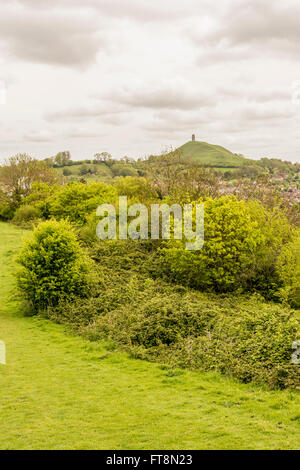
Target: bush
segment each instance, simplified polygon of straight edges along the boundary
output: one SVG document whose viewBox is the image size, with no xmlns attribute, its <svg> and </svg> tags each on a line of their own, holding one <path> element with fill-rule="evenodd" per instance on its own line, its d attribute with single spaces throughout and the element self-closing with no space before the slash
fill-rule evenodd
<svg viewBox="0 0 300 470">
<path fill-rule="evenodd" d="M 12 205 L 8 204 L 0 204 L 0 220 L 5 221 L 11 220 L 12 219 L 14 215 L 15 209 Z"/>
<path fill-rule="evenodd" d="M 6 221 L 12 219 L 16 208 L 15 204 L 13 202 L 9 196 L 0 188 L 0 220 Z"/>
<path fill-rule="evenodd" d="M 263 302 L 258 297 L 251 298 L 198 293 L 179 286 L 171 286 L 161 281 L 155 281 L 137 276 L 115 274 L 112 270 L 102 271 L 103 276 L 101 280 L 99 296 L 61 305 L 50 311 L 50 318 L 70 325 L 76 330 L 93 340 L 107 339 L 122 348 L 131 352 L 135 357 L 162 362 L 175 367 L 183 367 L 207 371 L 213 370 L 235 377 L 245 383 L 252 381 L 266 384 L 273 388 L 300 387 L 299 367 L 291 363 L 292 344 L 300 335 L 300 322 L 291 310 L 269 303 Z"/>
<path fill-rule="evenodd" d="M 131 203 L 147 203 L 157 201 L 158 197 L 157 191 L 153 185 L 147 180 L 145 178 L 139 177 L 126 176 L 126 177 L 121 176 L 117 178 L 114 182 L 114 186 L 120 196 L 127 196 Z"/>
<path fill-rule="evenodd" d="M 86 223 L 88 215 L 95 211 L 98 205 L 105 203 L 111 203 L 115 202 L 117 195 L 116 190 L 111 186 L 101 183 L 93 183 L 85 184 L 74 182 L 72 182 L 64 186 L 63 186 L 48 200 L 49 204 L 49 211 L 50 215 L 57 219 L 68 218 L 70 222 L 78 226 L 82 226 Z"/>
<path fill-rule="evenodd" d="M 63 168 L 63 175 L 65 176 L 69 176 L 73 173 L 72 172 L 69 168 L 65 167 L 67 168 Z"/>
<path fill-rule="evenodd" d="M 86 175 L 91 172 L 90 171 L 90 170 L 88 165 L 86 164 L 82 164 L 80 167 L 79 171 L 79 175 Z"/>
<path fill-rule="evenodd" d="M 88 291 L 89 275 L 89 263 L 82 250 L 70 225 L 65 221 L 58 222 L 53 220 L 40 223 L 33 232 L 32 236 L 26 243 L 18 257 L 17 261 L 22 265 L 22 269 L 17 274 L 18 285 L 32 305 L 35 311 L 56 305 L 64 299 L 72 298 L 77 295 L 86 296 Z"/>
<path fill-rule="evenodd" d="M 197 289 L 219 292 L 226 292 L 235 290 L 239 288 L 247 289 L 257 287 L 261 290 L 269 290 L 272 284 L 278 282 L 275 266 L 277 257 L 284 242 L 288 241 L 292 235 L 292 231 L 284 217 L 276 211 L 268 211 L 257 201 L 248 201 L 238 200 L 233 196 L 225 196 L 218 199 L 209 199 L 204 202 L 205 210 L 205 237 L 203 249 L 196 251 L 189 251 L 185 249 L 186 240 L 170 240 L 164 245 L 162 262 L 168 270 L 168 277 L 176 281 Z M 269 272 L 269 278 L 263 277 L 265 272 Z"/>
<path fill-rule="evenodd" d="M 49 185 L 45 183 L 39 182 L 33 182 L 30 192 L 23 200 L 23 205 L 30 205 L 34 207 L 40 211 L 42 217 L 46 219 L 50 217 L 50 201 L 52 197 L 53 199 L 54 194 L 60 190 L 60 186 L 56 185 Z"/>
<path fill-rule="evenodd" d="M 99 323 L 105 328 L 109 327 L 109 334 L 111 338 L 119 338 L 120 342 L 134 346 L 142 346 L 150 351 L 154 352 L 156 347 L 165 346 L 169 347 L 180 342 L 188 336 L 196 336 L 202 332 L 212 318 L 213 312 L 211 308 L 205 308 L 199 301 L 196 296 L 187 294 L 183 295 L 175 291 L 169 291 L 168 294 L 161 292 L 155 292 L 156 285 L 149 280 L 146 283 L 143 290 L 145 298 L 135 294 L 140 301 L 138 306 L 135 301 L 134 308 L 132 308 L 128 305 L 112 312 L 106 317 L 99 318 Z"/>
<path fill-rule="evenodd" d="M 25 226 L 31 225 L 32 223 L 41 217 L 41 213 L 39 209 L 33 206 L 29 205 L 21 205 L 16 211 L 12 220 L 16 225 Z"/>
<path fill-rule="evenodd" d="M 114 176 L 120 176 L 125 177 L 127 176 L 134 177 L 138 175 L 137 171 L 135 168 L 128 164 L 119 163 L 115 163 L 111 166 L 111 170 Z"/>
<path fill-rule="evenodd" d="M 165 282 L 160 279 L 148 279 L 147 266 L 155 254 L 154 246 L 146 242 L 112 241 L 96 243 L 90 251 L 94 260 L 98 261 L 99 271 L 97 275 L 98 283 L 95 287 L 95 295 L 87 299 L 78 299 L 74 302 L 62 303 L 47 313 L 53 320 L 70 325 L 75 330 L 93 340 L 106 339 L 118 346 L 129 351 L 136 357 L 158 361 L 176 367 L 184 367 L 205 370 L 217 370 L 224 374 L 230 375 L 244 382 L 254 381 L 268 384 L 271 388 L 300 387 L 299 367 L 291 363 L 292 343 L 300 337 L 300 320 L 291 309 L 263 301 L 258 295 L 250 297 L 243 295 L 208 294 Z"/>
<path fill-rule="evenodd" d="M 237 378 L 245 383 L 252 381 L 266 384 L 273 388 L 300 387 L 300 381 L 299 366 L 291 364 L 292 344 L 300 336 L 300 322 L 293 313 L 280 307 L 260 302 L 256 299 L 248 301 L 238 300 L 229 308 L 225 308 L 229 301 L 225 300 L 220 312 L 215 312 L 214 319 L 201 335 L 187 337 L 181 342 L 176 344 L 172 350 L 165 349 L 164 354 L 168 361 L 177 365 L 205 370 L 217 370 L 223 373 Z"/>
<path fill-rule="evenodd" d="M 277 261 L 277 266 L 278 274 L 284 286 L 279 290 L 279 295 L 282 301 L 287 303 L 294 308 L 300 308 L 300 234 L 294 240 L 284 247 Z"/>
</svg>

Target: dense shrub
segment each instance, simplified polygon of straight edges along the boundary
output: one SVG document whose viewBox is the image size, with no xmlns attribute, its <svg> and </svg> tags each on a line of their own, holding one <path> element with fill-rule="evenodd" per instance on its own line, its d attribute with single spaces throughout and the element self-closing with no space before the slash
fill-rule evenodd
<svg viewBox="0 0 300 470">
<path fill-rule="evenodd" d="M 146 203 L 150 201 L 154 201 L 158 199 L 158 195 L 156 190 L 154 186 L 145 178 L 139 177 L 125 176 L 127 177 L 120 177 L 115 179 L 114 186 L 120 196 L 127 196 L 130 201 L 140 203 Z"/>
<path fill-rule="evenodd" d="M 65 221 L 58 222 L 53 220 L 40 223 L 33 232 L 32 236 L 26 243 L 18 257 L 17 261 L 22 265 L 22 269 L 18 273 L 18 285 L 35 310 L 44 309 L 51 305 L 56 305 L 58 302 L 77 295 L 84 297 L 88 294 L 89 270 L 89 263 L 82 250 L 70 225 Z"/>
<path fill-rule="evenodd" d="M 39 209 L 33 206 L 29 205 L 22 205 L 16 210 L 12 221 L 17 225 L 23 226 L 25 227 L 30 226 L 33 222 L 37 220 L 41 217 L 41 213 Z"/>
<path fill-rule="evenodd" d="M 268 211 L 257 201 L 242 201 L 233 196 L 229 197 L 223 197 L 216 199 L 209 199 L 204 202 L 205 210 L 205 239 L 203 249 L 196 251 L 189 251 L 185 249 L 186 240 L 169 240 L 164 248 L 162 261 L 168 268 L 168 276 L 176 281 L 197 289 L 221 292 L 233 291 L 239 288 L 247 289 L 251 286 L 256 286 L 261 290 L 270 290 L 270 284 L 278 282 L 278 277 L 276 273 L 276 259 L 284 242 L 288 241 L 292 235 L 292 230 L 289 226 L 287 221 L 278 211 Z M 265 278 L 261 275 L 269 271 L 269 276 Z"/>
<path fill-rule="evenodd" d="M 139 299 L 139 304 L 136 303 L 136 298 L 133 305 L 120 306 L 118 310 L 111 311 L 108 316 L 100 317 L 96 324 L 107 330 L 110 337 L 116 339 L 125 344 L 132 346 L 142 346 L 150 351 L 162 345 L 169 346 L 179 343 L 188 336 L 196 336 L 201 333 L 211 320 L 213 318 L 214 312 L 212 308 L 205 308 L 199 301 L 196 296 L 188 294 L 184 295 L 166 288 L 167 292 L 163 292 L 153 281 L 147 280 L 142 288 L 143 296 L 134 295 Z"/>
<path fill-rule="evenodd" d="M 6 221 L 12 219 L 16 207 L 11 200 L 11 198 L 0 188 L 0 220 Z"/>
<path fill-rule="evenodd" d="M 111 165 L 111 170 L 114 176 L 120 176 L 124 177 L 129 176 L 133 177 L 138 175 L 137 170 L 133 167 L 127 164 L 121 163 L 115 163 Z"/>
<path fill-rule="evenodd" d="M 129 241 L 111 241 L 97 243 L 91 250 L 91 255 L 98 263 L 96 295 L 87 299 L 78 299 L 74 302 L 64 302 L 49 311 L 49 315 L 53 320 L 67 324 L 92 340 L 107 339 L 116 345 L 129 351 L 136 357 L 163 362 L 175 366 L 194 368 L 202 370 L 217 370 L 245 382 L 254 381 L 268 384 L 271 387 L 300 387 L 299 366 L 291 364 L 292 342 L 300 338 L 300 321 L 293 311 L 272 303 L 267 303 L 257 296 L 249 297 L 234 294 L 226 295 L 201 293 L 175 284 L 170 284 L 159 279 L 149 279 L 148 266 L 155 256 L 155 246 L 148 243 Z"/>
<path fill-rule="evenodd" d="M 65 176 L 69 176 L 73 173 L 72 172 L 69 168 L 65 167 L 67 168 L 63 168 L 63 175 Z"/>
<path fill-rule="evenodd" d="M 280 289 L 279 294 L 282 301 L 286 302 L 295 308 L 300 308 L 300 234 L 291 242 L 283 247 L 282 251 L 278 259 L 277 264 L 278 275 L 282 281 L 283 287 Z"/>
<path fill-rule="evenodd" d="M 76 226 L 83 226 L 88 220 L 89 214 L 94 213 L 99 204 L 106 203 L 115 203 L 117 196 L 116 190 L 113 186 L 102 183 L 95 183 L 83 184 L 79 182 L 69 182 L 68 184 L 59 186 L 55 185 L 49 186 L 43 183 L 34 183 L 29 195 L 23 201 L 23 205 L 28 204 L 37 208 L 40 212 L 43 218 L 47 219 L 53 217 L 58 220 L 63 219 L 67 219 Z"/>
<path fill-rule="evenodd" d="M 51 310 L 50 317 L 57 321 L 67 323 L 92 340 L 107 339 L 131 352 L 136 357 L 158 361 L 177 367 L 184 367 L 205 370 L 216 370 L 245 382 L 254 381 L 267 384 L 273 388 L 300 387 L 299 367 L 291 363 L 292 343 L 300 337 L 300 321 L 292 312 L 272 303 L 268 304 L 256 298 L 228 297 L 194 292 L 179 286 L 170 286 L 160 281 L 145 279 L 115 277 L 113 282 L 107 272 L 108 283 L 103 279 L 106 289 L 98 297 L 65 304 Z"/>
<path fill-rule="evenodd" d="M 254 381 L 267 384 L 273 388 L 300 387 L 300 381 L 299 366 L 291 364 L 292 344 L 295 339 L 300 339 L 300 323 L 296 316 L 281 307 L 263 303 L 256 300 L 244 302 L 240 298 L 229 308 L 225 305 L 229 303 L 225 300 L 220 313 L 215 312 L 214 319 L 201 335 L 188 337 L 183 341 L 177 344 L 170 350 L 160 351 L 159 355 L 172 363 L 182 366 L 209 370 L 213 369 L 235 377 L 244 382 Z"/>
<path fill-rule="evenodd" d="M 94 211 L 95 211 L 98 205 L 105 203 L 113 203 L 116 199 L 117 196 L 116 191 L 113 187 L 102 183 L 93 183 L 85 184 L 73 182 L 61 187 L 49 200 L 49 214 L 57 219 L 67 218 L 72 223 L 81 227 L 87 220 L 87 216 Z"/>
<path fill-rule="evenodd" d="M 53 199 L 54 194 L 60 190 L 60 186 L 56 185 L 49 185 L 45 183 L 39 182 L 34 182 L 32 186 L 29 194 L 23 199 L 22 204 L 25 205 L 29 205 L 34 207 L 40 211 L 42 217 L 46 219 L 50 218 L 50 202 L 52 197 Z"/>
<path fill-rule="evenodd" d="M 6 204 L 0 204 L 0 220 L 3 221 L 8 221 L 12 219 L 15 211 L 15 209 L 12 205 Z"/>
</svg>

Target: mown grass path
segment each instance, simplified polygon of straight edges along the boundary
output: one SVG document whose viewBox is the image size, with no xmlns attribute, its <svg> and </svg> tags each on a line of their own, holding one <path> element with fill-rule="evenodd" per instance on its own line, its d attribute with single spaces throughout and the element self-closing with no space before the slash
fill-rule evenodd
<svg viewBox="0 0 300 470">
<path fill-rule="evenodd" d="M 0 365 L 0 449 L 296 449 L 300 447 L 300 393 L 288 391 L 264 391 L 254 386 L 243 385 L 215 374 L 207 374 L 185 371 L 177 375 L 159 365 L 131 359 L 126 354 L 108 352 L 101 346 L 67 334 L 62 327 L 43 319 L 22 316 L 22 303 L 17 299 L 13 274 L 15 267 L 13 259 L 21 245 L 23 235 L 21 231 L 7 224 L 0 223 L 0 340 L 5 341 L 7 349 L 7 365 Z"/>
</svg>

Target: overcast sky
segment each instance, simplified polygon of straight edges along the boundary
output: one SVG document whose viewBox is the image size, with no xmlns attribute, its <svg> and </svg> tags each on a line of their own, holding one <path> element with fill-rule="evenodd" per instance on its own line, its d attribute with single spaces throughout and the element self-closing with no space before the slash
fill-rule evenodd
<svg viewBox="0 0 300 470">
<path fill-rule="evenodd" d="M 191 139 L 191 134 L 196 133 L 196 139 L 222 145 L 237 153 L 256 158 L 267 156 L 300 162 L 300 0 L 222 0 L 218 2 L 196 0 L 0 0 L 0 160 L 19 152 L 26 152 L 38 158 L 51 156 L 62 150 L 70 150 L 74 159 L 90 158 L 97 152 L 107 151 L 117 158 L 124 156 L 137 157 L 159 152 L 171 145 L 175 147 Z"/>
</svg>

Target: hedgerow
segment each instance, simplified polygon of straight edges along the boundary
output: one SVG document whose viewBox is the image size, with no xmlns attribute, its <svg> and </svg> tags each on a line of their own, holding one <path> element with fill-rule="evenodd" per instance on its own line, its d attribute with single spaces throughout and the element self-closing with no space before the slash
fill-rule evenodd
<svg viewBox="0 0 300 470">
<path fill-rule="evenodd" d="M 63 302 L 48 312 L 49 317 L 55 321 L 64 323 L 93 340 L 107 339 L 137 357 L 145 359 L 158 361 L 176 366 L 194 368 L 201 370 L 217 370 L 245 382 L 255 381 L 266 384 L 273 388 L 300 387 L 299 367 L 291 363 L 292 343 L 300 337 L 300 321 L 293 311 L 271 302 L 267 303 L 257 296 L 214 294 L 202 293 L 183 286 L 168 283 L 160 279 L 150 279 L 147 267 L 155 249 L 146 243 L 124 242 L 101 242 L 91 253 L 94 259 L 100 261 L 98 268 L 96 294 L 87 299 L 78 299 L 74 302 Z"/>
</svg>

